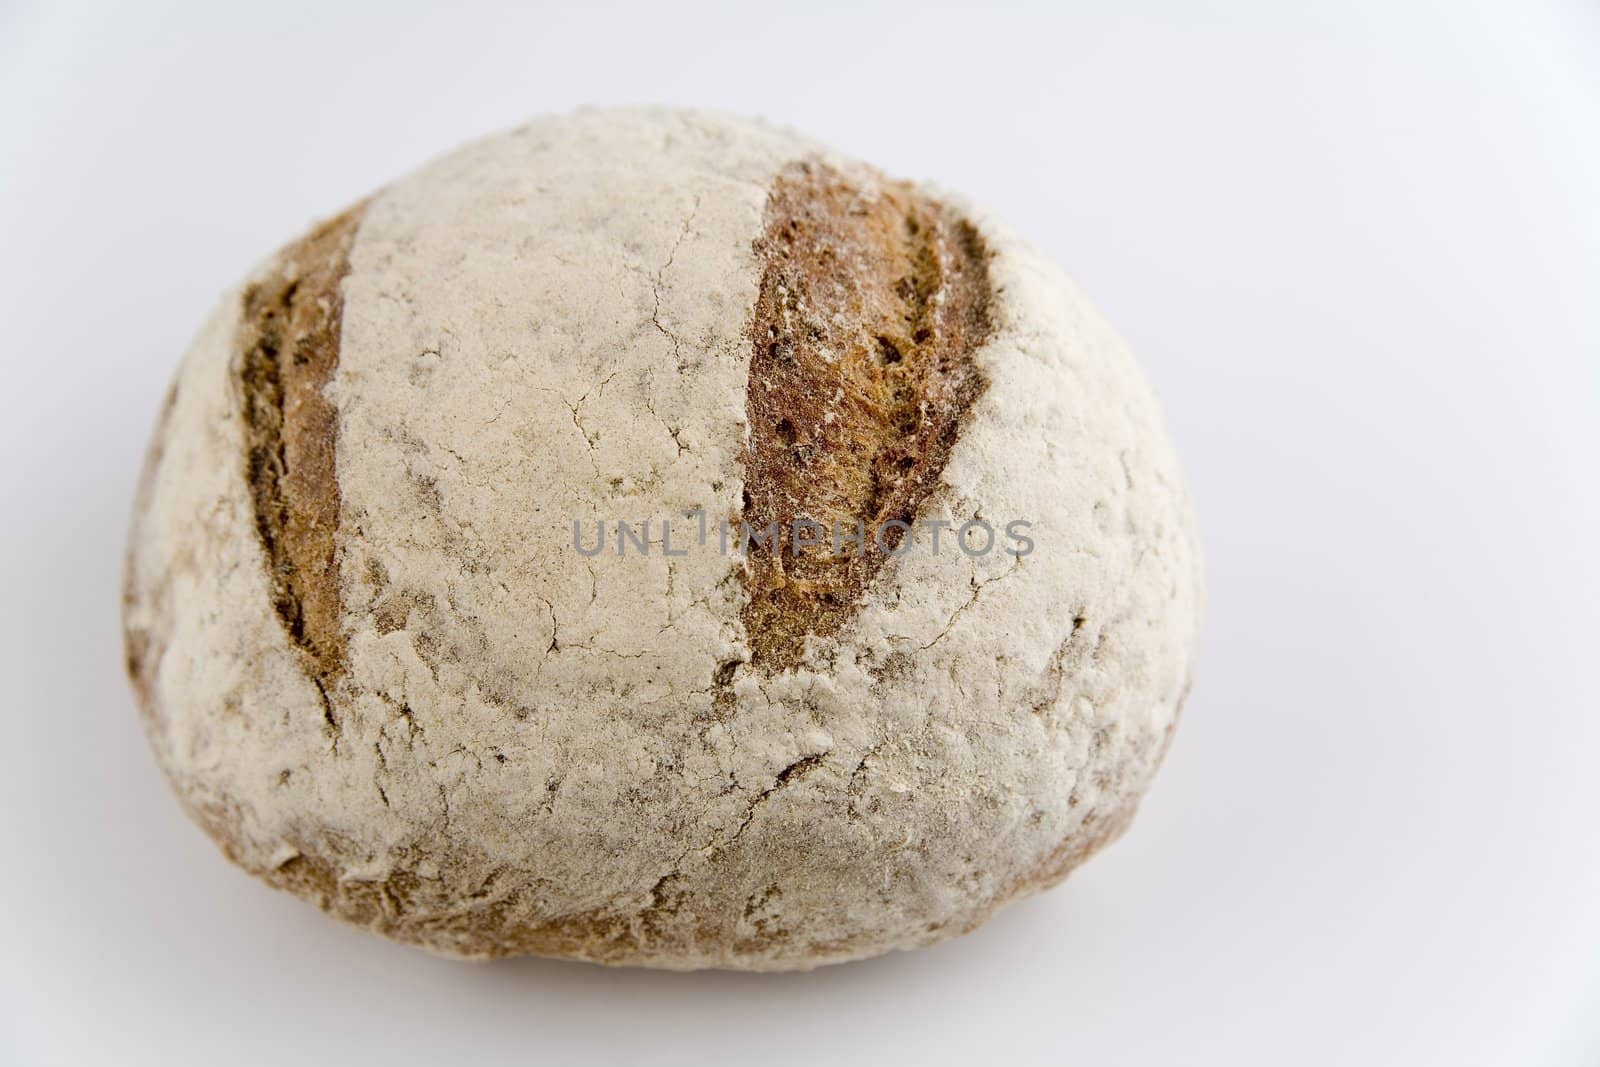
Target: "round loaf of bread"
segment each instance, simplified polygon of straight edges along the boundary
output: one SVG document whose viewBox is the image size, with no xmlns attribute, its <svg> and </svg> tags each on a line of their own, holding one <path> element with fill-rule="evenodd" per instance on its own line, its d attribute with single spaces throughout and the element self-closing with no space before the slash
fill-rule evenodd
<svg viewBox="0 0 1600 1067">
<path fill-rule="evenodd" d="M 186 809 L 234 863 L 350 922 L 413 945 L 471 958 L 533 953 L 663 968 L 798 969 L 926 944 L 975 927 L 1002 903 L 1053 884 L 1127 825 L 1165 750 L 1189 684 L 1199 608 L 1198 563 L 1185 495 L 1151 390 L 1118 340 L 1062 274 L 985 213 L 762 124 L 695 112 L 605 111 L 537 121 L 435 161 L 291 243 L 224 298 L 182 362 L 155 433 L 131 531 L 124 612 L 128 666 L 156 756 Z"/>
</svg>

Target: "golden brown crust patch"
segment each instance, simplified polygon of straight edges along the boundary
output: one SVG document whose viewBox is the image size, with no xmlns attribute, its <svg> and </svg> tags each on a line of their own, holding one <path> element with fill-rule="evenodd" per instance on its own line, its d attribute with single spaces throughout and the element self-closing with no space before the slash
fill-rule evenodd
<svg viewBox="0 0 1600 1067">
<path fill-rule="evenodd" d="M 336 540 L 341 505 L 335 467 L 338 415 L 323 393 L 338 364 L 343 305 L 342 282 L 349 269 L 348 253 L 365 209 L 364 203 L 325 223 L 279 253 L 277 271 L 244 292 L 238 347 L 248 454 L 248 474 L 258 531 L 267 554 L 276 611 L 293 641 L 312 659 L 319 684 L 339 675 L 345 655 Z"/>
<path fill-rule="evenodd" d="M 745 456 L 744 522 L 757 534 L 777 524 L 779 544 L 750 544 L 743 621 L 755 665 L 772 671 L 799 663 L 806 637 L 836 634 L 903 533 L 892 522 L 911 524 L 939 478 L 966 412 L 987 384 L 971 356 L 991 333 L 989 253 L 975 226 L 906 183 L 861 182 L 824 164 L 806 161 L 781 173 L 768 195 L 765 230 L 755 246 L 763 271 L 750 331 L 752 355 L 746 405 L 749 433 Z M 864 530 L 862 552 L 842 541 L 794 551 L 794 525 L 806 519 L 823 525 L 829 541 L 836 524 Z"/>
</svg>

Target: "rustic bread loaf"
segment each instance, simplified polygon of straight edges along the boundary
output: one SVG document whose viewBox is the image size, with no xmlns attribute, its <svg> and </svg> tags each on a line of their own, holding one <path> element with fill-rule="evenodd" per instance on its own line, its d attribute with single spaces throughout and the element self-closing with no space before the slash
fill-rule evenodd
<svg viewBox="0 0 1600 1067">
<path fill-rule="evenodd" d="M 539 121 L 443 157 L 289 245 L 223 300 L 183 361 L 156 430 L 131 532 L 125 603 L 128 666 L 157 757 L 189 813 L 241 867 L 362 927 L 433 950 L 472 957 L 532 953 L 665 967 L 800 968 L 924 944 L 975 927 L 1001 903 L 1051 884 L 1126 826 L 1162 755 L 1190 680 L 1199 601 L 1197 560 L 1185 497 L 1151 392 L 1121 345 L 1062 274 L 987 215 L 761 124 L 696 113 L 616 110 Z"/>
</svg>

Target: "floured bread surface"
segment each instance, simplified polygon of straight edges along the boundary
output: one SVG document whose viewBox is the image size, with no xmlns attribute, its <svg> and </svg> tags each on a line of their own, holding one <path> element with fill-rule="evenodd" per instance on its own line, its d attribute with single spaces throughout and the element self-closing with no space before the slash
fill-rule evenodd
<svg viewBox="0 0 1600 1067">
<path fill-rule="evenodd" d="M 698 113 L 615 110 L 540 121 L 441 158 L 286 247 L 225 298 L 184 359 L 154 438 L 131 533 L 125 604 L 128 665 L 157 756 L 187 809 L 237 864 L 351 922 L 439 952 L 478 957 L 533 953 L 663 967 L 801 968 L 929 943 L 973 927 L 1004 901 L 1053 883 L 1127 824 L 1162 755 L 1189 683 L 1200 594 L 1185 495 L 1149 389 L 1118 341 L 1060 273 L 987 215 L 765 125 Z M 841 549 L 799 535 L 810 526 L 864 531 Z"/>
</svg>

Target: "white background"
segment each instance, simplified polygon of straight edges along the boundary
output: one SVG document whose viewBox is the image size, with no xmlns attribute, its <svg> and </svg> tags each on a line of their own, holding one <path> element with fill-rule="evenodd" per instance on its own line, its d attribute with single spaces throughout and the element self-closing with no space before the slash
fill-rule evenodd
<svg viewBox="0 0 1600 1067">
<path fill-rule="evenodd" d="M 1600 1059 L 1600 637 L 1597 633 L 1600 431 L 1600 10 L 1575 3 L 1114 3 L 968 11 L 921 6 L 588 4 L 581 12 L 452 3 L 422 14 L 395 3 L 81 6 L 0 1 L 0 382 L 4 535 L 0 1054 L 23 1064 L 721 1062 L 1595 1065 Z M 1210 602 L 1199 679 L 1168 763 L 1131 834 L 1054 892 L 1007 909 L 986 929 L 935 949 L 800 975 L 658 974 L 534 960 L 482 966 L 443 961 L 347 929 L 232 869 L 180 814 L 148 754 L 119 664 L 118 559 L 140 452 L 174 361 L 223 287 L 297 230 L 440 151 L 543 111 L 632 102 L 713 106 L 770 116 L 906 176 L 932 178 L 990 204 L 1065 264 L 1131 341 L 1161 393 L 1190 477 L 1207 552 Z"/>
</svg>

